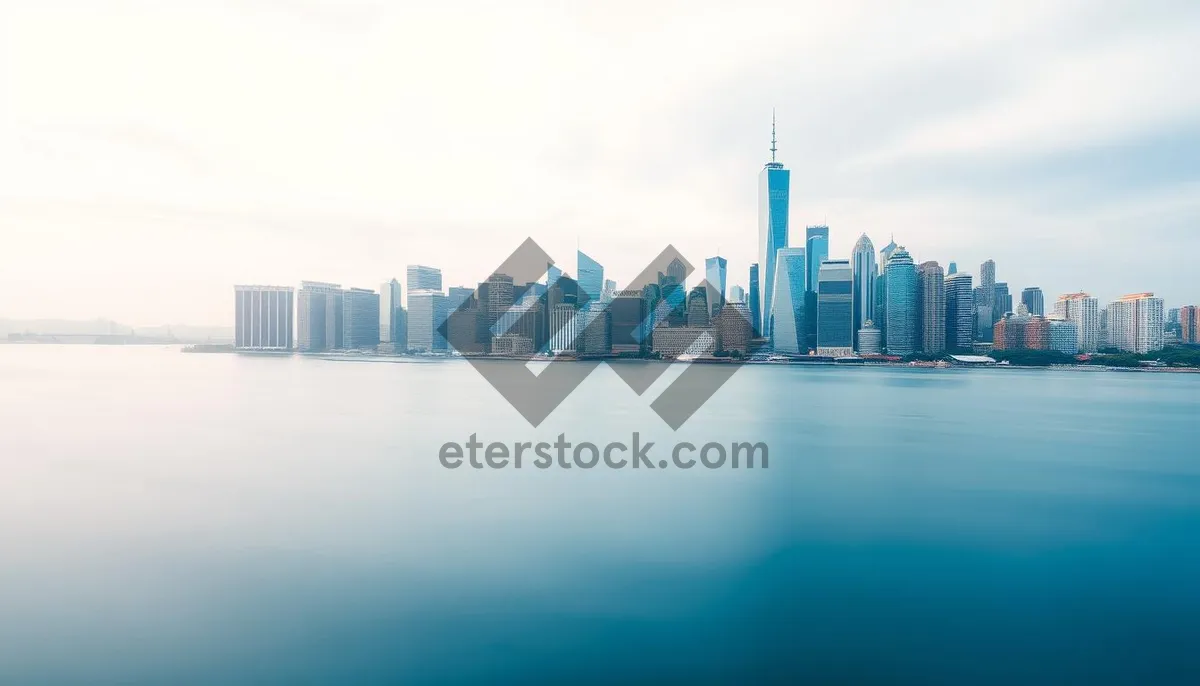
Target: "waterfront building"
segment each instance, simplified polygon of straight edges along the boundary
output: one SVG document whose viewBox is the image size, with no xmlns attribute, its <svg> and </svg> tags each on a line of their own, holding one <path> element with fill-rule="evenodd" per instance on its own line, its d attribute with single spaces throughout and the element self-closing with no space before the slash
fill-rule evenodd
<svg viewBox="0 0 1200 686">
<path fill-rule="evenodd" d="M 412 350 L 425 353 L 442 352 L 447 351 L 447 342 L 440 329 L 447 316 L 447 298 L 440 290 L 428 289 L 408 290 L 408 347 Z"/>
<path fill-rule="evenodd" d="M 1097 299 L 1084 292 L 1060 295 L 1055 306 L 1055 315 L 1057 319 L 1073 322 L 1076 326 L 1078 339 L 1077 348 L 1079 353 L 1089 353 L 1096 352 L 1099 346 L 1100 318 L 1098 303 Z"/>
<path fill-rule="evenodd" d="M 882 353 L 882 340 L 881 331 L 875 325 L 873 321 L 868 320 L 858 332 L 858 336 L 859 346 L 858 351 L 860 355 L 877 355 Z"/>
<path fill-rule="evenodd" d="M 778 250 L 789 246 L 789 228 L 788 224 L 790 183 L 790 172 L 777 159 L 774 113 L 772 119 L 771 159 L 759 173 L 758 214 L 759 219 L 758 262 L 761 273 L 759 312 L 761 335 L 770 338 L 772 333 L 771 323 L 774 312 L 773 299 L 775 295 L 776 271 Z"/>
<path fill-rule="evenodd" d="M 676 358 L 682 355 L 711 355 L 717 350 L 716 331 L 710 327 L 665 327 L 661 326 L 654 329 L 653 342 L 653 352 L 666 359 Z M 614 353 L 618 351 L 614 348 Z"/>
<path fill-rule="evenodd" d="M 515 333 L 509 333 L 493 337 L 491 349 L 491 354 L 495 355 L 516 356 L 532 356 L 534 349 L 534 342 L 526 336 Z"/>
<path fill-rule="evenodd" d="M 399 321 L 403 313 L 402 301 L 402 289 L 399 281 L 394 278 L 389 281 L 381 284 L 379 294 L 379 338 L 381 343 L 393 345 L 393 350 L 403 351 L 405 340 L 399 336 Z"/>
<path fill-rule="evenodd" d="M 581 302 L 602 302 L 604 283 L 604 269 L 602 265 L 581 251 L 577 251 L 577 278 L 580 298 Z"/>
<path fill-rule="evenodd" d="M 1072 355 L 1079 353 L 1078 342 L 1078 328 L 1075 322 L 1058 319 L 1048 319 L 1048 349 Z"/>
<path fill-rule="evenodd" d="M 579 312 L 578 328 L 581 332 L 578 338 L 578 352 L 583 355 L 608 355 L 611 351 L 610 329 L 611 325 L 611 315 L 609 308 L 597 302 L 590 302 L 583 306 Z"/>
<path fill-rule="evenodd" d="M 1010 313 L 1006 315 L 993 325 L 993 350 L 1019 350 L 1024 348 L 1027 318 L 1016 317 Z"/>
<path fill-rule="evenodd" d="M 1042 316 L 1036 315 L 1028 315 L 1023 317 L 1019 314 L 1017 318 L 1022 318 L 1026 320 L 1024 345 L 1025 349 L 1034 350 L 1050 350 L 1049 332 L 1050 328 L 1049 320 Z"/>
<path fill-rule="evenodd" d="M 380 342 L 380 297 L 374 290 L 356 288 L 352 288 L 343 292 L 343 343 L 342 348 L 349 350 L 375 350 Z"/>
<path fill-rule="evenodd" d="M 959 272 L 947 276 L 944 281 L 945 289 L 946 322 L 945 327 L 947 349 L 955 350 L 971 350 L 974 337 L 973 279 L 971 275 Z"/>
<path fill-rule="evenodd" d="M 1181 307 L 1179 313 L 1180 339 L 1182 343 L 1189 344 L 1196 344 L 1200 343 L 1200 323 L 1198 323 L 1198 317 L 1200 317 L 1200 306 L 1192 305 Z"/>
<path fill-rule="evenodd" d="M 716 326 L 719 349 L 724 351 L 746 353 L 753 335 L 748 306 L 743 301 L 730 301 L 718 312 Z"/>
<path fill-rule="evenodd" d="M 643 354 L 646 350 L 646 335 L 643 327 L 647 317 L 642 290 L 618 290 L 608 308 L 611 316 L 610 325 L 610 345 L 613 354 Z M 705 303 L 703 312 L 707 314 L 707 307 Z"/>
<path fill-rule="evenodd" d="M 437 268 L 420 265 L 407 265 L 406 285 L 409 292 L 416 290 L 436 290 L 441 291 L 443 287 L 441 270 Z"/>
<path fill-rule="evenodd" d="M 934 354 L 944 352 L 947 346 L 946 323 L 946 290 L 944 273 L 940 265 L 935 261 L 922 262 L 918 269 L 919 296 L 921 311 L 921 351 L 927 354 Z"/>
<path fill-rule="evenodd" d="M 305 353 L 323 352 L 342 348 L 343 319 L 343 292 L 340 285 L 324 282 L 302 281 L 297 297 L 297 334 L 299 351 Z"/>
<path fill-rule="evenodd" d="M 853 249 L 851 258 L 853 265 L 853 304 L 855 340 L 854 347 L 858 350 L 858 331 L 865 327 L 865 321 L 876 319 L 875 309 L 876 283 L 878 270 L 875 260 L 875 249 L 869 237 L 865 233 L 860 236 Z"/>
<path fill-rule="evenodd" d="M 510 334 L 520 336 L 529 340 L 536 351 L 545 348 L 546 340 L 544 332 L 544 318 L 540 298 L 535 292 L 527 292 L 518 303 L 498 314 L 496 322 L 493 328 L 493 347 L 496 337 Z M 493 286 L 504 281 L 495 281 L 489 280 L 489 286 Z"/>
<path fill-rule="evenodd" d="M 237 350 L 291 351 L 293 347 L 294 314 L 294 289 L 290 287 L 245 285 L 235 285 L 235 312 L 234 345 Z"/>
<path fill-rule="evenodd" d="M 767 327 L 772 333 L 771 338 L 775 351 L 784 353 L 801 354 L 808 353 L 804 282 L 807 270 L 805 248 L 782 248 L 777 251 L 775 281 L 773 285 L 774 321 Z"/>
<path fill-rule="evenodd" d="M 1033 286 L 1023 289 L 1021 297 L 1021 301 L 1028 309 L 1030 315 L 1045 316 L 1044 301 L 1044 295 L 1040 287 Z"/>
<path fill-rule="evenodd" d="M 705 279 L 715 294 L 710 293 L 709 302 L 711 310 L 711 314 L 715 315 L 726 301 L 726 281 L 727 261 L 725 257 L 716 256 L 705 259 Z"/>
<path fill-rule="evenodd" d="M 687 299 L 687 326 L 694 328 L 707 328 L 710 324 L 710 313 L 708 297 L 708 290 L 703 283 L 693 288 L 689 293 Z"/>
<path fill-rule="evenodd" d="M 816 349 L 818 355 L 839 356 L 847 356 L 853 354 L 853 345 L 855 330 L 853 312 L 854 287 L 853 268 L 849 260 L 840 259 L 836 260 L 825 260 L 820 264 L 817 279 L 817 340 Z"/>
<path fill-rule="evenodd" d="M 755 263 L 750 265 L 748 280 L 748 308 L 750 312 L 750 319 L 753 331 L 754 337 L 760 337 L 762 332 L 760 283 L 759 272 L 759 264 Z"/>
<path fill-rule="evenodd" d="M 574 306 L 566 303 L 561 303 L 550 309 L 550 349 L 553 354 L 557 355 L 566 353 L 571 354 L 576 352 L 577 348 L 576 316 L 577 312 Z"/>
<path fill-rule="evenodd" d="M 1110 345 L 1125 351 L 1142 354 L 1158 351 L 1164 347 L 1164 305 L 1161 298 L 1154 297 L 1154 293 L 1138 293 L 1124 296 L 1109 305 L 1108 325 Z"/>
<path fill-rule="evenodd" d="M 909 355 L 918 351 L 919 337 L 918 321 L 919 309 L 917 272 L 911 256 L 904 247 L 900 247 L 892 253 L 886 266 L 886 297 L 887 301 L 886 312 L 887 319 L 886 348 L 891 355 Z"/>
</svg>

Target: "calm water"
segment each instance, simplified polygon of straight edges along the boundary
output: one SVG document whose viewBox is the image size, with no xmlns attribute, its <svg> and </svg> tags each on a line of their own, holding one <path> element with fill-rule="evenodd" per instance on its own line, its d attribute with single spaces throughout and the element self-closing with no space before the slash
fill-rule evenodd
<svg viewBox="0 0 1200 686">
<path fill-rule="evenodd" d="M 0 345 L 0 684 L 219 684 L 496 683 L 1197 684 L 1200 674 L 1200 375 L 967 370 L 745 368 L 675 434 L 646 408 L 663 383 L 640 399 L 603 366 L 538 429 L 529 428 L 466 363 L 399 364 L 181 354 L 174 349 Z M 632 430 L 660 443 L 759 440 L 771 446 L 769 470 L 445 470 L 437 462 L 438 445 L 477 433 L 482 440 L 627 440 Z"/>
</svg>

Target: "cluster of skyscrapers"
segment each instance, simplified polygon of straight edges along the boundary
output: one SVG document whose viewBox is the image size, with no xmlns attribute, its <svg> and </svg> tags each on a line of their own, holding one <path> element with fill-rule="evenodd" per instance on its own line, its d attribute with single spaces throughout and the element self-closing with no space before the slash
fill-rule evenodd
<svg viewBox="0 0 1200 686">
<path fill-rule="evenodd" d="M 1145 354 L 1162 348 L 1169 334 L 1186 343 L 1198 342 L 1197 307 L 1191 306 L 1164 313 L 1162 300 L 1147 292 L 1125 296 L 1103 308 L 1087 292 L 1060 295 L 1049 313 L 1040 287 L 1023 288 L 1016 307 L 1007 283 L 997 281 L 994 261 L 981 263 L 977 281 L 951 261 L 945 270 L 936 260 L 917 263 L 909 252 L 892 241 L 877 251 L 869 236 L 860 235 L 848 259 L 829 258 L 830 227 L 806 226 L 802 240 L 793 241 L 790 229 L 790 172 L 777 158 L 774 121 L 769 160 L 759 174 L 758 262 L 750 265 L 747 288 L 727 284 L 727 260 L 719 255 L 705 259 L 702 283 L 687 288 L 688 266 L 676 259 L 655 275 L 619 291 L 599 261 L 579 250 L 574 278 L 550 264 L 542 281 L 516 284 L 511 276 L 495 273 L 475 287 L 443 287 L 441 270 L 430 266 L 408 265 L 405 285 L 394 278 L 375 291 L 316 281 L 303 281 L 296 297 L 291 287 L 235 286 L 235 347 L 243 349 L 314 353 L 339 350 L 428 353 L 664 356 L 770 353 L 783 356 L 903 356 L 992 349 L 1041 349 L 1067 353 L 1092 352 L 1108 347 Z"/>
</svg>

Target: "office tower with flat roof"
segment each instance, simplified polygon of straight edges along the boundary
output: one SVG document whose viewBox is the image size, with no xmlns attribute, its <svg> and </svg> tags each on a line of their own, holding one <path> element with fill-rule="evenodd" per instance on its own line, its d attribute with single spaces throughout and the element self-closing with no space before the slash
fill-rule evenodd
<svg viewBox="0 0 1200 686">
<path fill-rule="evenodd" d="M 1024 348 L 1025 332 L 1028 317 L 1019 317 L 1009 314 L 993 325 L 993 342 L 992 349 L 997 351 L 1006 350 L 1019 350 Z"/>
<path fill-rule="evenodd" d="M 448 310 L 452 311 L 457 309 L 466 303 L 474 294 L 474 289 L 463 286 L 453 286 L 448 288 L 447 299 L 446 301 Z"/>
<path fill-rule="evenodd" d="M 774 323 L 770 326 L 772 346 L 776 352 L 795 354 L 806 354 L 809 350 L 807 343 L 807 333 L 804 284 L 807 273 L 806 253 L 804 247 L 782 248 L 777 251 L 775 280 L 773 285 Z"/>
<path fill-rule="evenodd" d="M 1192 305 L 1180 307 L 1179 315 L 1180 335 L 1181 342 L 1187 344 L 1195 344 L 1200 343 L 1200 324 L 1197 320 L 1200 315 L 1200 306 Z"/>
<path fill-rule="evenodd" d="M 936 354 L 944 352 L 946 348 L 946 296 L 945 277 L 941 266 L 935 261 L 927 261 L 920 264 L 918 268 L 921 332 L 921 351 L 926 354 Z"/>
<path fill-rule="evenodd" d="M 909 355 L 918 352 L 919 336 L 919 289 L 916 268 L 910 255 L 903 247 L 899 247 L 892 254 L 886 266 L 887 292 L 887 316 L 886 347 L 888 352 L 895 355 Z"/>
<path fill-rule="evenodd" d="M 601 302 L 604 286 L 604 268 L 600 263 L 581 251 L 577 251 L 577 279 L 580 296 L 580 302 Z"/>
<path fill-rule="evenodd" d="M 995 310 L 995 262 L 989 259 L 980 265 L 980 282 L 976 294 L 976 312 L 977 340 L 984 342 L 991 342 L 993 326 L 997 319 L 994 314 Z"/>
<path fill-rule="evenodd" d="M 1013 313 L 1012 298 L 1008 288 L 1008 284 L 1004 282 L 997 282 L 994 287 L 993 308 L 993 320 L 997 320 L 1007 314 Z"/>
<path fill-rule="evenodd" d="M 852 250 L 854 314 L 855 349 L 858 350 L 858 331 L 863 328 L 866 321 L 875 319 L 875 300 L 878 269 L 875 259 L 875 247 L 865 232 L 860 237 Z"/>
<path fill-rule="evenodd" d="M 761 318 L 761 294 L 759 263 L 750 264 L 748 282 L 747 302 L 750 313 L 750 320 L 754 337 L 760 337 L 762 329 Z"/>
<path fill-rule="evenodd" d="M 1142 354 L 1158 351 L 1164 347 L 1164 301 L 1147 292 L 1127 295 L 1109 305 L 1109 319 L 1108 324 L 1110 345 L 1124 351 Z"/>
<path fill-rule="evenodd" d="M 853 317 L 854 284 L 852 263 L 845 259 L 826 260 L 820 264 L 817 281 L 817 355 L 848 356 L 852 354 L 855 330 Z"/>
<path fill-rule="evenodd" d="M 1024 348 L 1031 350 L 1050 350 L 1049 339 L 1050 322 L 1043 316 L 1038 315 L 1018 314 L 1017 318 L 1026 319 Z"/>
<path fill-rule="evenodd" d="M 561 303 L 550 309 L 550 350 L 553 355 L 573 355 L 577 352 L 576 310 L 574 306 L 566 303 Z"/>
<path fill-rule="evenodd" d="M 708 291 L 703 283 L 695 287 L 688 293 L 687 302 L 687 326 L 694 328 L 706 328 L 710 325 L 711 315 L 708 298 Z"/>
<path fill-rule="evenodd" d="M 611 352 L 611 318 L 610 307 L 603 305 L 598 302 L 589 302 L 579 309 L 578 329 L 579 331 L 577 340 L 579 353 L 583 355 L 593 356 L 606 355 Z"/>
<path fill-rule="evenodd" d="M 726 281 L 727 261 L 724 257 L 716 256 L 705 259 L 705 279 L 715 292 L 714 297 L 710 299 L 711 314 L 715 315 L 726 300 Z"/>
<path fill-rule="evenodd" d="M 972 275 L 960 272 L 945 277 L 946 329 L 946 345 L 949 350 L 966 351 L 971 349 L 975 334 L 973 280 Z"/>
<path fill-rule="evenodd" d="M 351 288 L 343 293 L 343 348 L 349 350 L 375 350 L 380 342 L 380 297 L 374 290 L 355 288 Z"/>
<path fill-rule="evenodd" d="M 343 293 L 340 285 L 324 282 L 302 281 L 297 297 L 297 314 L 298 348 L 301 353 L 315 353 L 342 348 L 343 319 L 342 315 Z"/>
<path fill-rule="evenodd" d="M 1097 299 L 1084 292 L 1060 295 L 1055 305 L 1055 318 L 1072 322 L 1076 325 L 1078 339 L 1077 343 L 1078 353 L 1092 353 L 1097 351 L 1099 346 L 1100 318 L 1098 303 Z"/>
<path fill-rule="evenodd" d="M 735 352 L 744 354 L 748 351 L 752 333 L 749 310 L 747 304 L 741 301 L 729 300 L 718 313 L 715 327 L 720 350 L 727 352 Z"/>
<path fill-rule="evenodd" d="M 289 287 L 246 285 L 235 285 L 235 315 L 234 340 L 235 350 L 289 351 L 293 348 L 294 310 L 294 289 Z"/>
<path fill-rule="evenodd" d="M 443 352 L 447 350 L 447 341 L 440 328 L 447 317 L 446 297 L 441 290 L 427 289 L 410 290 L 408 294 L 408 330 L 408 347 L 417 352 L 428 353 Z"/>
<path fill-rule="evenodd" d="M 1033 286 L 1023 289 L 1021 296 L 1021 301 L 1028 309 L 1030 315 L 1045 316 L 1044 295 L 1040 287 Z"/>
<path fill-rule="evenodd" d="M 382 344 L 391 344 L 395 350 L 403 351 L 405 340 L 399 337 L 399 320 L 403 311 L 402 302 L 402 288 L 400 282 L 394 278 L 387 282 L 381 284 L 379 294 L 379 339 Z"/>
<path fill-rule="evenodd" d="M 410 292 L 414 290 L 436 290 L 441 291 L 443 287 L 441 270 L 437 268 L 420 265 L 408 265 L 406 271 L 406 284 L 407 288 Z"/>
<path fill-rule="evenodd" d="M 735 303 L 746 303 L 746 297 L 745 290 L 739 285 L 733 285 L 729 287 L 728 302 Z"/>
<path fill-rule="evenodd" d="M 644 324 L 647 317 L 642 290 L 623 290 L 615 292 L 609 308 L 610 316 L 610 345 L 613 354 L 641 354 L 647 351 Z"/>
<path fill-rule="evenodd" d="M 759 175 L 758 213 L 759 221 L 758 259 L 760 278 L 759 316 L 762 336 L 771 337 L 771 324 L 773 313 L 774 285 L 776 281 L 776 263 L 778 250 L 788 246 L 789 232 L 788 218 L 789 212 L 790 172 L 777 160 L 774 113 L 772 119 L 771 161 L 766 164 Z"/>
<path fill-rule="evenodd" d="M 857 352 L 861 355 L 879 355 L 882 351 L 882 337 L 881 332 L 872 320 L 868 320 L 858 332 L 859 348 Z"/>
</svg>

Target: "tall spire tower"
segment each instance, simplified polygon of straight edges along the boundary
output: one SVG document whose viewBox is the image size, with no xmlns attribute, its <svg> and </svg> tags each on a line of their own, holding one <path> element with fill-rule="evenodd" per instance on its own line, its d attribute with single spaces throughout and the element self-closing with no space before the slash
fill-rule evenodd
<svg viewBox="0 0 1200 686">
<path fill-rule="evenodd" d="M 761 323 L 760 332 L 762 336 L 770 338 L 772 333 L 774 294 L 777 282 L 776 271 L 777 251 L 788 246 L 788 225 L 790 182 L 790 173 L 777 158 L 776 117 L 774 107 L 772 111 L 771 159 L 759 173 L 759 223 L 758 250 L 760 282 L 759 293 Z"/>
</svg>

